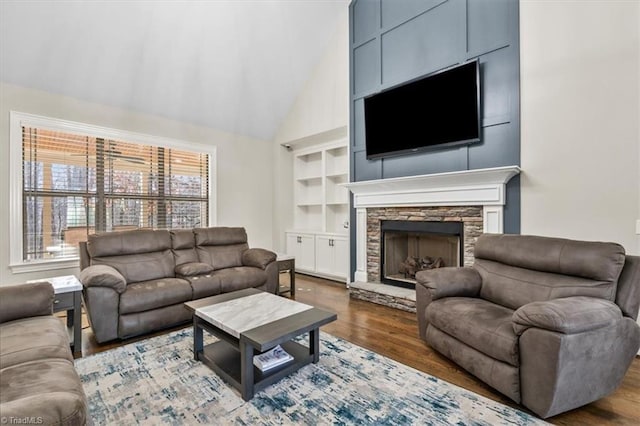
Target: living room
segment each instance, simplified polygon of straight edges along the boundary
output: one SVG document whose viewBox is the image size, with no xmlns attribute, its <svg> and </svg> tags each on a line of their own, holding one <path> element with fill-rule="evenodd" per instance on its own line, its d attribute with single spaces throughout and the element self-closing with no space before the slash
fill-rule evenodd
<svg viewBox="0 0 640 426">
<path fill-rule="evenodd" d="M 243 85 L 232 89 L 255 98 L 256 109 L 241 109 L 239 102 L 225 108 L 211 99 L 226 92 L 179 62 L 166 65 L 175 81 L 136 75 L 137 67 L 159 67 L 142 50 L 128 49 L 127 30 L 113 35 L 113 47 L 90 43 L 110 38 L 89 38 L 111 20 L 132 29 L 137 21 L 124 18 L 126 7 L 118 12 L 101 1 L 70 9 L 68 4 L 2 2 L 2 80 L 0 90 L 2 197 L 0 217 L 5 237 L 0 245 L 0 283 L 6 285 L 55 276 L 80 274 L 77 263 L 53 270 L 51 263 L 35 266 L 22 261 L 22 226 L 14 213 L 23 206 L 13 184 L 21 166 L 11 159 L 16 145 L 10 137 L 10 111 L 191 143 L 211 149 L 215 158 L 208 224 L 245 227 L 249 246 L 287 253 L 287 232 L 296 228 L 294 154 L 316 143 L 340 141 L 349 146 L 350 182 L 449 172 L 455 160 L 459 171 L 517 165 L 518 173 L 505 184 L 506 197 L 500 211 L 503 232 L 591 241 L 609 241 L 621 244 L 629 255 L 640 255 L 640 5 L 634 1 L 591 2 L 587 1 L 496 1 L 479 22 L 508 22 L 504 33 L 499 25 L 471 40 L 491 45 L 493 36 L 506 36 L 509 43 L 469 50 L 469 57 L 497 51 L 509 53 L 506 62 L 494 62 L 510 76 L 490 84 L 507 99 L 507 104 L 485 103 L 498 117 L 486 126 L 493 129 L 508 128 L 507 137 L 493 136 L 506 162 L 494 161 L 495 153 L 475 149 L 476 154 L 453 160 L 428 152 L 397 157 L 395 161 L 365 159 L 354 134 L 359 124 L 354 102 L 366 95 L 454 64 L 445 61 L 440 67 L 424 63 L 409 44 L 391 60 L 408 66 L 388 69 L 379 57 L 364 65 L 386 70 L 389 82 L 374 74 L 374 85 L 350 92 L 351 81 L 357 48 L 383 35 L 379 27 L 359 38 L 353 32 L 353 15 L 372 23 L 381 7 L 390 7 L 399 23 L 447 8 L 456 2 L 420 1 L 404 6 L 358 0 L 354 2 L 270 2 L 263 15 L 266 27 L 251 27 L 248 23 L 259 3 L 245 2 L 232 13 L 233 19 L 219 16 L 213 21 L 231 34 L 230 40 L 202 44 L 187 40 L 188 31 L 178 32 L 172 19 L 198 16 L 196 6 L 156 11 L 154 25 L 172 30 L 149 40 L 156 52 L 173 52 L 189 46 L 195 52 L 234 42 L 237 31 L 247 31 L 250 37 L 235 40 L 242 46 L 250 45 L 295 13 L 300 13 L 296 31 L 322 32 L 322 37 L 310 37 L 304 75 L 292 75 L 293 65 L 284 68 L 285 82 L 273 79 L 258 62 L 240 61 L 239 49 L 220 57 L 222 62 L 235 63 Z M 340 229 L 350 243 L 350 259 L 346 282 L 358 281 L 358 241 L 356 208 L 352 205 L 346 216 L 349 228 Z M 638 387 L 625 397 L 635 408 L 625 408 L 616 422 L 638 416 Z M 73 61 L 67 55 L 83 57 L 76 69 L 64 71 L 57 58 Z M 26 35 L 23 26 L 27 16 L 51 33 L 32 31 Z M 287 33 L 273 41 L 302 49 L 305 43 L 291 43 L 296 33 Z M 184 111 L 207 110 L 214 104 L 217 117 L 189 116 Z M 71 28 L 77 21 L 104 23 L 63 33 L 59 28 Z M 263 96 L 269 83 L 281 91 L 283 100 Z M 120 90 L 104 90 L 96 81 L 106 82 L 117 80 Z M 452 40 L 429 39 L 436 46 L 451 46 Z M 117 70 L 131 79 L 112 79 Z M 316 280 L 298 274 L 299 283 Z M 295 60 L 286 56 L 277 58 L 286 64 Z M 193 98 L 200 89 L 206 98 Z M 334 231 L 344 221 L 334 220 Z M 105 67 L 97 73 L 90 65 Z M 124 64 L 122 68 L 111 65 L 110 61 Z M 638 358 L 633 366 L 637 378 Z M 447 30 L 439 27 L 431 35 Z"/>
</svg>

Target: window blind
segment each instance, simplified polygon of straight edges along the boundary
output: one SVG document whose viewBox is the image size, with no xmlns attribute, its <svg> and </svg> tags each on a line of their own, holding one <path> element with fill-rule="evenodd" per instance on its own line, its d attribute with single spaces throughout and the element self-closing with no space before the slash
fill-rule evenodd
<svg viewBox="0 0 640 426">
<path fill-rule="evenodd" d="M 188 228 L 208 224 L 209 158 L 207 154 L 162 147 L 22 126 L 23 166 L 23 257 L 25 261 L 58 257 L 77 256 L 78 242 L 84 241 L 90 233 L 142 228 Z"/>
</svg>

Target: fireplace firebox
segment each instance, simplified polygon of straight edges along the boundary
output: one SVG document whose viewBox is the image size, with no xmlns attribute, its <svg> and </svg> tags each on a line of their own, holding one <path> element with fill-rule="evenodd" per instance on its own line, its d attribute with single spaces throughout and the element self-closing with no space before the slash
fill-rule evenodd
<svg viewBox="0 0 640 426">
<path fill-rule="evenodd" d="M 384 220 L 380 222 L 381 238 L 380 263 L 381 282 L 392 285 L 408 288 L 415 288 L 415 274 L 422 270 L 450 266 L 461 266 L 463 257 L 463 247 L 461 243 L 463 236 L 463 222 Z"/>
</svg>

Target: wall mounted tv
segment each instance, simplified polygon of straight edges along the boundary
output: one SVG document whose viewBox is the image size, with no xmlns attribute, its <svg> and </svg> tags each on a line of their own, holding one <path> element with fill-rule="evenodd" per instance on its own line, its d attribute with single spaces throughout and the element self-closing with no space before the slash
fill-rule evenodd
<svg viewBox="0 0 640 426">
<path fill-rule="evenodd" d="M 364 99 L 365 120 L 365 139 L 367 159 L 373 159 L 476 142 L 480 141 L 480 84 L 478 59 L 428 75 L 370 96 Z"/>
</svg>

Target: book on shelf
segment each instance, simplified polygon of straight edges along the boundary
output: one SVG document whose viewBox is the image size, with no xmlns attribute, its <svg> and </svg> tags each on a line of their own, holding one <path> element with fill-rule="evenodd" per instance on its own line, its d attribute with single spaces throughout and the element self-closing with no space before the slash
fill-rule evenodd
<svg viewBox="0 0 640 426">
<path fill-rule="evenodd" d="M 259 355 L 255 355 L 253 361 L 254 365 L 262 371 L 265 371 L 275 367 L 286 363 L 294 359 L 291 355 L 284 350 L 279 344 L 277 346 Z"/>
</svg>

